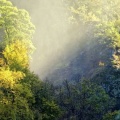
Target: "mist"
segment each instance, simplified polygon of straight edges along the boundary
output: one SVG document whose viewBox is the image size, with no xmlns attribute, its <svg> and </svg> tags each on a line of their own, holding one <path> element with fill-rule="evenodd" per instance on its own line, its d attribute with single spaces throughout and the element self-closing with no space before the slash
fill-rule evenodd
<svg viewBox="0 0 120 120">
<path fill-rule="evenodd" d="M 69 11 L 66 6 L 62 0 L 40 0 L 37 5 L 32 11 L 31 9 L 31 14 L 32 20 L 36 27 L 33 43 L 36 49 L 33 54 L 32 57 L 32 59 L 30 65 L 30 69 L 40 76 L 42 79 L 46 78 L 48 74 L 55 70 L 56 66 L 59 66 L 60 68 L 60 65 L 65 63 L 78 49 L 79 45 L 80 37 L 84 33 L 78 33 L 80 32 L 79 26 L 72 26 L 72 24 L 69 24 L 68 18 L 69 16 Z"/>
<path fill-rule="evenodd" d="M 26 3 L 26 2 L 21 0 L 21 1 L 18 6 L 19 6 L 19 8 L 27 9 L 30 13 L 30 14 L 32 21 L 36 28 L 35 34 L 33 39 L 33 43 L 36 49 L 35 50 L 32 56 L 32 59 L 30 63 L 30 69 L 40 76 L 41 80 L 42 79 L 46 78 L 48 74 L 54 71 L 57 67 L 61 67 L 62 64 L 62 66 L 67 63 L 65 62 L 67 61 L 77 52 L 80 46 L 81 36 L 82 38 L 83 33 L 81 27 L 77 25 L 76 26 L 71 24 L 70 24 L 68 19 L 70 15 L 69 11 L 66 5 L 63 0 L 38 0 L 35 2 L 31 0 L 27 0 L 28 2 L 23 6 L 23 3 Z M 18 4 L 18 1 L 12 0 L 14 3 Z"/>
</svg>

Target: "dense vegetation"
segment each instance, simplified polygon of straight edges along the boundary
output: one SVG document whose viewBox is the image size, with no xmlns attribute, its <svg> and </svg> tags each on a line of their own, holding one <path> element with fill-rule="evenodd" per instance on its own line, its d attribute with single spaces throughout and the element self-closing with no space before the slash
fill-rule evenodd
<svg viewBox="0 0 120 120">
<path fill-rule="evenodd" d="M 39 79 L 36 75 L 29 71 L 29 61 L 31 53 L 32 52 L 34 48 L 31 41 L 35 29 L 34 25 L 30 22 L 30 17 L 27 11 L 14 7 L 11 2 L 4 0 L 0 0 L 0 34 L 1 32 L 0 39 L 1 43 L 0 44 L 1 45 L 0 50 L 0 119 L 3 120 L 23 120 L 44 119 L 55 119 L 59 114 L 60 109 L 59 108 L 52 98 L 51 99 L 47 97 L 48 92 L 44 90 L 44 85 Z"/>
<path fill-rule="evenodd" d="M 72 60 L 70 64 L 65 68 L 55 72 L 60 74 L 54 78 L 59 80 L 59 75 L 61 75 L 63 80 L 62 84 L 53 85 L 51 81 L 41 81 L 37 75 L 30 71 L 29 66 L 29 61 L 31 57 L 34 47 L 32 43 L 33 35 L 35 30 L 35 26 L 31 22 L 30 16 L 27 11 L 13 6 L 12 3 L 6 0 L 0 0 L 0 120 L 62 120 L 66 119 L 71 120 L 120 120 L 120 7 L 120 0 L 106 0 L 102 1 L 98 0 L 63 0 L 68 7 L 71 12 L 70 20 L 70 24 L 75 25 L 82 26 L 85 35 L 83 37 L 84 41 L 80 50 L 80 53 L 77 54 L 76 60 Z M 67 80 L 64 80 L 64 76 L 65 70 L 70 70 L 71 67 L 73 73 L 68 75 Z"/>
</svg>

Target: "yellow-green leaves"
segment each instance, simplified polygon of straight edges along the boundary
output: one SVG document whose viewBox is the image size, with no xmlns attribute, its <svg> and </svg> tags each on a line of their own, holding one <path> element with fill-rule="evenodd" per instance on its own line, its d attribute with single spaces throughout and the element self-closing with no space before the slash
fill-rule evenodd
<svg viewBox="0 0 120 120">
<path fill-rule="evenodd" d="M 10 67 L 1 67 L 0 70 L 0 89 L 1 87 L 13 89 L 16 83 L 25 76 L 22 72 L 18 71 L 12 71 L 8 68 Z"/>
<path fill-rule="evenodd" d="M 21 41 L 23 40 L 19 41 L 21 40 L 17 40 L 15 41 L 14 41 L 6 46 L 4 52 L 3 50 L 3 54 L 6 60 L 7 60 L 7 64 L 11 67 L 10 68 L 14 69 L 21 70 L 25 68 L 28 68 L 29 64 L 29 57 L 32 50 L 32 46 L 31 45 L 30 47 L 31 43 L 27 41 Z"/>
</svg>

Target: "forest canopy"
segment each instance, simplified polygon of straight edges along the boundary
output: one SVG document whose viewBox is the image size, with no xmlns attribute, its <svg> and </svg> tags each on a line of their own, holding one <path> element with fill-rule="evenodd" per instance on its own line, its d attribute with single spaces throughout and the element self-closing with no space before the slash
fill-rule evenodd
<svg viewBox="0 0 120 120">
<path fill-rule="evenodd" d="M 35 25 L 31 22 L 31 18 L 28 12 L 24 9 L 20 9 L 7 0 L 0 0 L 0 120 L 68 120 L 120 120 L 120 6 L 120 0 L 106 0 L 102 1 L 98 0 L 62 0 L 66 7 L 65 9 L 70 12 L 67 21 L 72 26 L 76 26 L 84 28 L 74 35 L 79 36 L 80 32 L 85 32 L 81 39 L 84 41 L 77 44 L 82 46 L 77 52 L 74 59 L 72 59 L 67 65 L 63 65 L 62 64 L 63 68 L 56 68 L 52 80 L 50 75 L 43 81 L 33 72 L 31 72 L 30 67 L 30 61 L 32 52 L 35 48 L 32 42 L 35 29 Z M 75 39 L 79 39 L 79 37 L 75 37 Z M 62 77 L 62 81 L 58 80 Z M 57 84 L 53 84 L 55 80 Z"/>
</svg>

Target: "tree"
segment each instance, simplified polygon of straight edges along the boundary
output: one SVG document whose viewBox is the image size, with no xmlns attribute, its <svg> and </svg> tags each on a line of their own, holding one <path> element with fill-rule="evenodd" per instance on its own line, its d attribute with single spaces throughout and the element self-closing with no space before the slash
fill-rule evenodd
<svg viewBox="0 0 120 120">
<path fill-rule="evenodd" d="M 34 117 L 31 109 L 29 103 L 30 99 L 33 99 L 33 96 L 29 83 L 22 82 L 22 81 L 26 75 L 25 70 L 26 69 L 28 69 L 29 59 L 29 51 L 31 51 L 32 47 L 32 43 L 29 41 L 33 38 L 32 37 L 34 30 L 34 25 L 30 22 L 30 18 L 28 13 L 24 10 L 17 9 L 17 8 L 12 5 L 12 3 L 6 0 L 0 0 L 0 26 L 1 38 L 0 36 L 1 41 L 0 66 L 0 115 L 1 113 L 0 119 L 7 120 L 5 119 L 10 119 L 14 120 L 16 119 L 20 120 L 21 119 L 28 120 L 32 120 Z"/>
<path fill-rule="evenodd" d="M 2 65 L 2 67 L 0 67 L 0 107 L 0 115 L 1 113 L 0 119 L 6 120 L 7 119 L 15 119 L 17 118 L 18 120 L 22 118 L 26 120 L 29 119 L 33 120 L 33 115 L 29 107 L 28 101 L 32 98 L 32 93 L 28 85 L 29 84 L 21 84 L 22 79 L 26 76 L 25 75 L 23 72 L 19 71 L 14 71 L 10 70 L 9 66 L 7 65 Z"/>
<path fill-rule="evenodd" d="M 1 30 L 5 33 L 3 34 L 6 41 L 8 42 L 16 40 L 22 40 L 20 39 L 25 40 L 23 39 L 27 40 L 31 40 L 32 39 L 35 27 L 34 26 L 31 22 L 30 19 L 30 17 L 27 11 L 19 9 L 18 9 L 12 5 L 12 3 L 6 0 L 0 0 L 0 26 Z"/>
<path fill-rule="evenodd" d="M 98 120 L 99 117 L 99 120 L 102 120 L 103 115 L 107 113 L 109 109 L 110 111 L 114 106 L 114 100 L 111 98 L 109 96 L 102 87 L 97 85 L 97 84 L 90 82 L 92 81 L 87 80 L 83 80 L 78 83 L 73 85 L 67 83 L 67 87 L 61 88 L 63 89 L 62 91 L 64 92 L 60 92 L 59 97 L 60 95 L 62 99 L 61 102 L 61 107 L 66 111 L 64 117 L 67 118 L 75 117 L 76 119 L 83 120 Z M 69 92 L 70 94 L 67 93 Z M 69 86 L 69 90 L 68 88 Z"/>
<path fill-rule="evenodd" d="M 33 82 L 35 83 L 32 83 L 32 91 L 34 94 L 33 93 L 35 100 L 35 101 L 32 105 L 34 111 L 35 119 L 42 120 L 57 120 L 55 119 L 59 118 L 60 114 L 61 114 L 61 110 L 59 106 L 56 102 L 55 97 L 55 93 L 53 91 L 51 84 L 50 84 L 46 82 L 37 81 L 39 80 L 37 79 Z M 33 78 L 36 78 L 35 76 L 31 74 L 30 77 L 31 75 L 35 77 Z"/>
<path fill-rule="evenodd" d="M 4 57 L 7 62 L 7 63 L 12 70 L 17 69 L 15 70 L 20 70 L 20 71 L 24 70 L 24 69 L 29 67 L 29 63 L 30 55 L 32 51 L 32 47 L 31 45 L 32 43 L 30 42 L 21 40 L 21 41 L 19 40 L 15 40 L 17 41 L 12 42 L 9 44 L 7 44 L 3 52 Z"/>
</svg>

